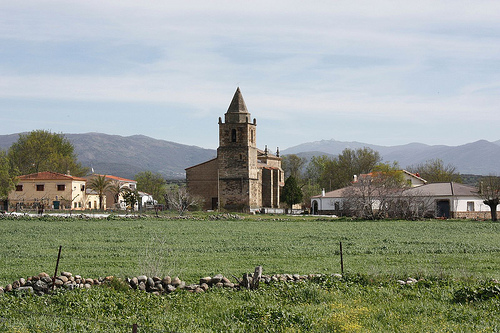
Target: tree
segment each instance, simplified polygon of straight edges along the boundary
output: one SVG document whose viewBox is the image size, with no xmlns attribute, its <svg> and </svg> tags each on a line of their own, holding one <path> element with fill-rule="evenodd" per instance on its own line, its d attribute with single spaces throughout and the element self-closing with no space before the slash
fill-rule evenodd
<svg viewBox="0 0 500 333">
<path fill-rule="evenodd" d="M 445 165 L 441 159 L 432 159 L 434 160 L 429 160 L 424 163 L 413 166 L 408 166 L 406 169 L 410 172 L 418 175 L 430 183 L 445 182 L 455 182 L 460 183 L 462 182 L 460 174 L 456 171 L 456 167 L 450 164 Z"/>
<path fill-rule="evenodd" d="M 334 168 L 333 163 L 334 165 L 334 160 L 327 155 L 320 156 L 313 156 L 308 164 L 306 168 L 306 178 L 311 185 L 317 185 L 321 188 L 325 188 L 331 190 L 331 181 L 334 177 L 333 172 Z"/>
<path fill-rule="evenodd" d="M 165 200 L 170 208 L 178 211 L 180 217 L 191 207 L 197 206 L 202 204 L 202 201 L 198 198 L 194 196 L 190 195 L 185 186 L 180 187 L 175 187 L 171 188 L 166 192 L 165 196 Z"/>
<path fill-rule="evenodd" d="M 109 189 L 112 184 L 111 180 L 106 178 L 106 175 L 93 175 L 91 179 L 89 180 L 87 184 L 88 188 L 89 188 L 97 192 L 99 199 L 99 206 L 100 210 L 103 210 L 103 201 L 104 193 Z"/>
<path fill-rule="evenodd" d="M 123 198 L 127 205 L 127 207 L 130 207 L 131 211 L 133 211 L 136 204 L 140 199 L 140 197 L 137 190 L 132 190 L 127 187 L 126 186 L 123 190 Z"/>
<path fill-rule="evenodd" d="M 479 184 L 478 193 L 483 200 L 483 203 L 490 207 L 492 221 L 497 221 L 497 207 L 500 202 L 500 177 L 491 175 L 489 176 L 483 177 Z"/>
<path fill-rule="evenodd" d="M 118 203 L 120 195 L 121 194 L 123 193 L 125 189 L 120 183 L 120 181 L 116 180 L 112 180 L 109 185 L 107 189 L 108 192 L 113 195 L 113 203 L 116 205 Z"/>
<path fill-rule="evenodd" d="M 17 174 L 16 170 L 12 168 L 6 153 L 2 150 L 0 150 L 0 199 L 4 199 L 8 198 L 9 192 L 15 188 L 16 182 L 16 178 Z"/>
<path fill-rule="evenodd" d="M 137 180 L 137 190 L 145 192 L 151 194 L 156 201 L 164 200 L 164 195 L 166 192 L 166 187 L 165 189 L 166 182 L 162 175 L 158 173 L 153 173 L 150 171 L 139 172 L 135 177 L 136 182 Z"/>
<path fill-rule="evenodd" d="M 303 178 L 302 177 L 303 168 L 307 160 L 294 154 L 289 154 L 291 155 L 286 155 L 282 157 L 282 168 L 284 171 L 286 177 L 291 176 L 292 176 L 298 181 Z"/>
<path fill-rule="evenodd" d="M 58 134 L 43 130 L 37 130 L 24 134 L 20 134 L 18 140 L 9 148 L 8 155 L 11 164 L 22 174 L 26 174 L 37 173 L 43 171 L 50 171 L 64 174 L 69 171 L 76 176 L 83 176 L 87 174 L 88 169 L 83 167 L 77 160 L 73 145 L 65 138 L 63 134 Z"/>
<path fill-rule="evenodd" d="M 289 176 L 285 181 L 285 183 L 281 193 L 281 202 L 283 202 L 287 203 L 290 208 L 291 211 L 292 209 L 294 204 L 300 203 L 302 200 L 303 195 L 301 189 L 298 185 L 296 180 L 293 176 Z"/>
<path fill-rule="evenodd" d="M 408 188 L 408 184 L 404 181 L 403 173 L 399 168 L 398 162 L 391 163 L 379 163 L 374 167 L 372 172 L 358 176 L 357 181 L 342 192 L 346 199 L 344 210 L 347 215 L 352 215 L 366 219 L 374 219 L 383 218 L 396 215 L 398 207 L 395 203 L 399 201 L 400 205 L 405 205 L 402 199 L 404 190 Z"/>
<path fill-rule="evenodd" d="M 320 188 L 333 190 L 345 187 L 351 184 L 354 175 L 358 175 L 371 172 L 376 165 L 382 161 L 379 153 L 367 147 L 354 150 L 348 148 L 343 150 L 342 154 L 332 158 L 326 155 L 313 157 L 307 167 L 306 176 L 314 184 L 319 184 Z"/>
<path fill-rule="evenodd" d="M 301 188 L 303 196 L 302 201 L 302 206 L 307 208 L 311 208 L 311 198 L 314 196 L 318 195 L 318 193 L 321 193 L 321 189 L 319 185 L 320 184 L 314 184 L 308 181 L 308 182 L 302 185 Z"/>
</svg>

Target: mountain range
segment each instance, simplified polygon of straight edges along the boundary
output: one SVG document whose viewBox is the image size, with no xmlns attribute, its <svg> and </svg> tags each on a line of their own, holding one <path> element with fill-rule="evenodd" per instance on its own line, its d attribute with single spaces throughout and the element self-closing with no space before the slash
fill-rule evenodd
<svg viewBox="0 0 500 333">
<path fill-rule="evenodd" d="M 78 160 L 82 165 L 91 169 L 100 174 L 109 174 L 125 178 L 134 179 L 135 175 L 142 171 L 151 171 L 155 173 L 159 173 L 168 179 L 177 179 L 185 177 L 185 168 L 204 162 L 216 156 L 216 150 L 208 149 L 162 140 L 155 139 L 142 135 L 127 136 L 111 135 L 99 133 L 86 133 L 84 134 L 63 134 L 73 144 Z M 0 135 L 0 148 L 6 150 L 18 139 L 19 133 L 9 135 Z"/>
<path fill-rule="evenodd" d="M 445 165 L 449 164 L 454 166 L 458 172 L 464 174 L 487 175 L 500 173 L 500 140 L 493 142 L 482 140 L 457 146 L 435 145 L 428 145 L 420 143 L 412 143 L 404 145 L 388 146 L 382 146 L 358 142 L 345 142 L 333 140 L 322 140 L 313 142 L 306 143 L 283 150 L 281 154 L 296 154 L 308 158 L 312 156 L 326 154 L 335 156 L 341 153 L 346 148 L 355 149 L 367 147 L 379 152 L 385 162 L 397 161 L 401 167 L 405 168 L 412 165 L 418 165 L 430 160 L 441 159 Z"/>
<path fill-rule="evenodd" d="M 87 133 L 83 134 L 65 134 L 66 138 L 74 145 L 79 162 L 101 174 L 110 174 L 126 178 L 132 178 L 141 171 L 151 171 L 155 173 L 159 173 L 168 179 L 177 179 L 185 177 L 185 168 L 204 162 L 216 156 L 216 150 L 203 148 L 152 138 L 142 135 L 127 136 L 111 135 L 100 133 Z M 392 146 L 381 146 L 358 142 L 345 142 L 333 140 L 323 140 L 301 144 L 281 151 L 281 155 L 294 154 L 308 158 L 318 155 L 337 155 L 347 148 L 355 149 L 367 147 L 379 152 L 385 162 L 397 161 L 401 167 L 420 164 L 432 159 L 441 159 L 444 163 L 453 165 L 459 173 L 481 175 L 500 174 L 500 141 L 491 142 L 484 140 L 457 146 L 433 145 L 428 145 L 420 143 Z M 6 150 L 18 139 L 19 133 L 18 134 L 0 135 L 0 148 Z"/>
</svg>

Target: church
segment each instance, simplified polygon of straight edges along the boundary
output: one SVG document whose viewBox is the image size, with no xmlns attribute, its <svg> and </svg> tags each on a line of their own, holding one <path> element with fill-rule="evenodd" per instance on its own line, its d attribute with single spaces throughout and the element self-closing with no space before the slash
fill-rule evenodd
<svg viewBox="0 0 500 333">
<path fill-rule="evenodd" d="M 237 88 L 223 121 L 219 117 L 219 146 L 217 150 L 217 157 L 205 162 L 186 169 L 186 177 L 188 190 L 191 195 L 200 197 L 204 199 L 204 210 L 216 210 L 220 207 L 226 210 L 244 212 L 267 211 L 279 208 L 280 192 L 284 184 L 284 176 L 279 155 L 279 150 L 274 154 L 270 153 L 266 146 L 265 150 L 261 150 L 256 147 L 256 130 L 257 124 L 255 118 L 251 121 L 251 116 L 248 111 L 239 88 Z"/>
</svg>

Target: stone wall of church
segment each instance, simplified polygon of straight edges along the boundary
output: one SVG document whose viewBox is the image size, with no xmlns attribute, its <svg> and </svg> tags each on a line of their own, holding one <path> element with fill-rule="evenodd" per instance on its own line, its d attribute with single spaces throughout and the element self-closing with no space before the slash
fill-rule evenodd
<svg viewBox="0 0 500 333">
<path fill-rule="evenodd" d="M 257 173 L 257 178 L 251 179 L 250 182 L 251 186 L 250 189 L 250 208 L 253 209 L 259 209 L 263 206 L 262 199 L 262 178 L 260 173 Z M 254 170 L 257 171 L 259 170 Z"/>
<path fill-rule="evenodd" d="M 207 210 L 212 209 L 216 209 L 216 205 L 218 194 L 217 173 L 218 167 L 217 158 L 190 168 L 186 169 L 186 176 L 187 184 L 190 194 L 199 196 L 204 200 L 203 209 Z"/>
<path fill-rule="evenodd" d="M 240 178 L 224 178 L 219 180 L 220 192 L 220 203 L 223 208 L 232 211 L 244 211 L 248 210 L 249 204 L 249 199 L 248 195 L 249 189 L 249 183 L 248 179 Z"/>
<path fill-rule="evenodd" d="M 272 178 L 272 170 L 265 168 L 263 169 L 262 170 L 262 206 L 267 207 L 273 207 L 272 204 L 273 195 Z"/>
<path fill-rule="evenodd" d="M 273 169 L 272 175 L 273 179 L 272 183 L 273 189 L 273 193 L 272 191 L 273 197 L 272 204 L 270 207 L 276 208 L 279 207 L 280 203 L 281 187 L 284 181 L 283 178 L 283 172 L 279 169 Z"/>
</svg>

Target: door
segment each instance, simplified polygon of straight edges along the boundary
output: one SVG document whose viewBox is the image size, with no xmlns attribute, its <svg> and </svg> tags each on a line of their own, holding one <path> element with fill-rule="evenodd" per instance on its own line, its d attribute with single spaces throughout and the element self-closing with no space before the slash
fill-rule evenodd
<svg viewBox="0 0 500 333">
<path fill-rule="evenodd" d="M 312 205 L 313 214 L 316 215 L 318 214 L 318 203 L 317 201 L 313 201 L 313 207 Z"/>
<path fill-rule="evenodd" d="M 448 200 L 438 200 L 437 203 L 437 212 L 436 217 L 441 218 L 449 218 L 450 216 L 450 201 Z"/>
</svg>

